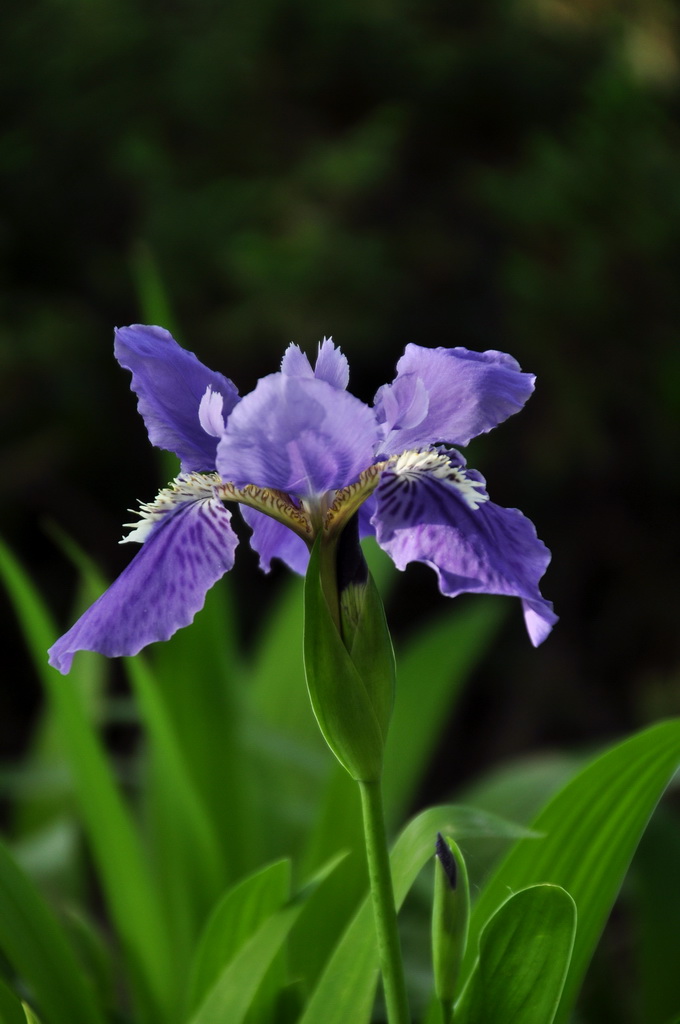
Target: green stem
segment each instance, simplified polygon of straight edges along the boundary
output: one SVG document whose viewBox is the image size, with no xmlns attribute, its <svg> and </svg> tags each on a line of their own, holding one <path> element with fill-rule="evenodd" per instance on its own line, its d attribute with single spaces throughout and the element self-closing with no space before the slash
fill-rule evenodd
<svg viewBox="0 0 680 1024">
<path fill-rule="evenodd" d="M 406 992 L 391 873 L 384 821 L 380 779 L 371 782 L 359 781 L 361 795 L 367 860 L 388 1020 L 389 1024 L 410 1024 L 410 1016 Z"/>
</svg>

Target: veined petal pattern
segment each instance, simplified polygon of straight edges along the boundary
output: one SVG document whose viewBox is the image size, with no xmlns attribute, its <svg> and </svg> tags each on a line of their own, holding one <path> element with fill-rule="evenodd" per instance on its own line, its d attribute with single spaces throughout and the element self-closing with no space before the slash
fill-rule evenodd
<svg viewBox="0 0 680 1024">
<path fill-rule="evenodd" d="M 378 543 L 389 555 L 401 571 L 412 561 L 420 561 L 431 566 L 437 574 L 441 593 L 451 597 L 467 592 L 517 596 L 522 599 L 527 629 L 534 646 L 546 638 L 557 618 L 550 603 L 541 597 L 539 582 L 550 560 L 550 552 L 537 537 L 533 524 L 517 510 L 504 508 L 486 500 L 476 506 L 444 478 L 426 470 L 402 479 L 388 468 L 375 493 L 376 510 L 372 519 Z M 472 478 L 472 471 L 466 471 L 465 478 Z"/>
<path fill-rule="evenodd" d="M 133 655 L 151 642 L 166 640 L 180 628 L 188 625 L 203 606 L 206 592 L 221 576 L 232 568 L 238 540 L 231 525 L 231 513 L 214 497 L 203 497 L 178 504 L 154 525 L 136 556 L 109 588 L 49 650 L 50 663 L 64 673 L 69 671 L 74 653 L 79 650 L 94 650 L 110 657 Z"/>
<path fill-rule="evenodd" d="M 238 390 L 226 377 L 205 367 L 192 352 L 184 349 L 162 327 L 133 325 L 116 329 L 114 351 L 119 364 L 132 372 L 132 390 L 138 395 L 138 409 L 144 420 L 152 444 L 175 453 L 180 460 L 183 472 L 208 472 L 214 470 L 217 439 L 205 430 L 199 420 L 199 407 L 208 387 L 223 398 L 221 412 L 225 420 L 238 401 Z"/>
</svg>

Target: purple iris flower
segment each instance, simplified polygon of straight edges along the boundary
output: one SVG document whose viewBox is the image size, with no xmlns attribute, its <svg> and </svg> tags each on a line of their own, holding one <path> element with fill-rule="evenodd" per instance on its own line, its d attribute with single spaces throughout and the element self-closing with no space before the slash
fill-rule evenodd
<svg viewBox="0 0 680 1024">
<path fill-rule="evenodd" d="M 94 650 L 108 656 L 133 655 L 151 642 L 168 639 L 176 630 L 189 624 L 203 605 L 207 590 L 232 567 L 238 541 L 226 504 L 238 503 L 252 534 L 250 542 L 266 572 L 276 557 L 300 574 L 305 572 L 314 538 L 323 530 L 330 543 L 357 512 L 362 536 L 372 535 L 400 569 L 417 560 L 435 569 L 441 592 L 449 597 L 467 591 L 520 597 L 528 633 L 535 646 L 544 641 L 556 619 L 551 604 L 542 598 L 538 585 L 551 557 L 532 525 L 518 510 L 502 508 L 489 500 L 484 480 L 451 445 L 464 445 L 522 408 L 535 382 L 508 354 L 407 345 L 392 383 L 379 388 L 372 408 L 348 393 L 348 361 L 328 338 L 320 344 L 314 367 L 296 345 L 289 345 L 279 371 L 262 378 L 252 392 L 241 398 L 231 380 L 209 370 L 160 327 L 133 325 L 115 331 L 115 356 L 132 374 L 132 385 L 152 443 L 178 455 L 182 473 L 150 503 L 141 505 L 138 519 L 125 541 L 141 542 L 141 549 L 112 585 L 50 649 L 50 663 L 66 674 L 78 650 Z"/>
</svg>

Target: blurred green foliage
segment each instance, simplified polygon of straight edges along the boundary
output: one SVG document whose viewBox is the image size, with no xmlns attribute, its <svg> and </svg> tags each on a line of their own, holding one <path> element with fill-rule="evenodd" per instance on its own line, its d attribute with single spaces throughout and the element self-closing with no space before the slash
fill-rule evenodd
<svg viewBox="0 0 680 1024">
<path fill-rule="evenodd" d="M 545 586 L 563 620 L 540 652 L 529 649 L 515 615 L 493 648 L 432 779 L 458 777 L 527 747 L 615 734 L 678 709 L 675 498 L 678 480 L 680 162 L 677 16 L 665 0 L 517 0 L 390 2 L 386 0 L 231 0 L 91 0 L 27 0 L 0 9 L 0 302 L 1 530 L 33 566 L 44 591 L 59 610 L 74 575 L 42 527 L 50 519 L 75 536 L 112 576 L 126 561 L 114 544 L 134 498 L 150 499 L 169 472 L 154 460 L 124 375 L 111 360 L 112 324 L 171 318 L 181 341 L 248 391 L 260 374 L 272 371 L 291 339 L 308 348 L 330 333 L 351 358 L 354 392 L 369 400 L 408 342 L 506 349 L 539 376 L 539 389 L 523 414 L 471 447 L 469 460 L 486 474 L 494 500 L 526 510 L 555 554 Z M 438 600 L 432 574 L 415 569 L 390 612 L 398 630 Z M 23 688 L 0 697 L 0 745 L 16 747 L 16 725 L 36 697 L 32 674 L 22 667 Z M 256 607 L 266 591 L 243 552 L 237 587 Z M 11 637 L 7 657 L 23 658 Z"/>
</svg>

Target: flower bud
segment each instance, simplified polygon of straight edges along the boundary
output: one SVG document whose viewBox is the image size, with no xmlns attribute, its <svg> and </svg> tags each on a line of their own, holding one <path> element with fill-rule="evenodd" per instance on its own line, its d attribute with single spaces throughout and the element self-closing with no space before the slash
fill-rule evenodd
<svg viewBox="0 0 680 1024">
<path fill-rule="evenodd" d="M 443 1007 L 452 1007 L 456 985 L 466 947 L 470 909 L 469 885 L 466 867 L 461 853 L 455 842 L 438 834 L 435 849 L 436 853 L 432 929 L 433 967 L 436 995 Z"/>
<path fill-rule="evenodd" d="M 372 782 L 380 777 L 385 743 L 394 698 L 395 672 L 393 649 L 381 600 L 361 552 L 355 518 L 332 544 L 322 534 L 315 540 L 305 581 L 304 659 L 306 679 L 314 713 L 326 741 L 335 755 L 354 779 Z"/>
</svg>

